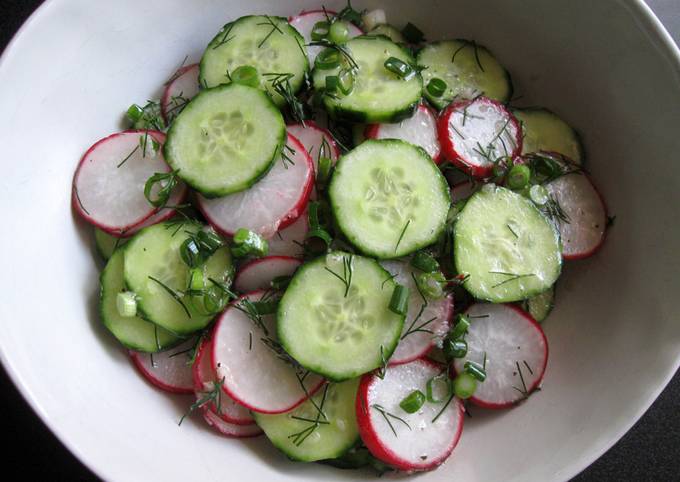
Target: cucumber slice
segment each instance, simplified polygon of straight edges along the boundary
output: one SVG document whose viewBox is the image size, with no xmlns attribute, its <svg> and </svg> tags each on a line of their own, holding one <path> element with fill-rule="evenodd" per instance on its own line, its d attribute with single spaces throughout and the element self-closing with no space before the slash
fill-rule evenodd
<svg viewBox="0 0 680 482">
<path fill-rule="evenodd" d="M 338 160 L 329 189 L 330 202 L 339 227 L 348 239 L 364 253 L 380 258 L 393 258 L 400 257 L 434 243 L 444 230 L 450 203 L 450 193 L 445 179 L 430 157 L 423 149 L 400 140 L 389 139 L 385 140 L 368 140 Z"/>
<path fill-rule="evenodd" d="M 314 403 L 309 400 L 290 412 L 276 415 L 254 413 L 255 421 L 263 430 L 271 442 L 291 459 L 299 461 L 309 462 L 333 458 L 341 456 L 356 444 L 359 438 L 355 404 L 359 379 L 354 379 L 339 383 L 329 383 L 313 396 Z M 306 420 L 316 420 L 318 415 L 323 424 L 315 424 Z M 318 407 L 326 417 L 319 416 Z"/>
<path fill-rule="evenodd" d="M 95 245 L 98 253 L 104 260 L 108 260 L 116 249 L 127 241 L 125 238 L 121 238 L 115 237 L 98 228 L 94 228 Z"/>
<path fill-rule="evenodd" d="M 304 367 L 335 381 L 341 381 L 356 377 L 380 366 L 391 356 L 397 344 L 404 322 L 404 316 L 396 314 L 389 310 L 390 299 L 396 285 L 388 273 L 375 260 L 341 252 L 332 252 L 302 266 L 296 273 L 279 304 L 277 330 L 279 340 L 287 352 Z"/>
<path fill-rule="evenodd" d="M 370 30 L 367 35 L 375 36 L 380 35 L 388 37 L 392 42 L 397 43 L 406 43 L 406 40 L 401 32 L 393 26 L 388 24 L 381 24 Z"/>
<path fill-rule="evenodd" d="M 338 75 L 342 69 L 353 70 L 354 86 L 348 96 L 341 93 L 324 93 L 323 99 L 326 109 L 332 117 L 353 122 L 397 122 L 411 116 L 415 110 L 422 95 L 422 76 L 417 72 L 408 80 L 403 80 L 387 69 L 384 64 L 390 57 L 394 57 L 416 68 L 413 57 L 406 50 L 384 37 L 361 36 L 350 40 L 342 47 L 348 54 L 341 56 L 341 65 L 333 69 L 314 68 L 313 81 L 315 89 L 322 91 L 326 85 L 326 77 Z M 352 59 L 357 68 L 352 69 L 348 57 Z"/>
<path fill-rule="evenodd" d="M 303 84 L 305 73 L 309 68 L 304 38 L 291 26 L 284 17 L 266 16 L 245 16 L 225 25 L 207 46 L 200 63 L 199 81 L 202 86 L 208 88 L 232 82 L 229 74 L 241 66 L 251 66 L 257 69 L 260 76 L 260 88 L 268 93 L 277 105 L 282 106 L 285 102 L 284 98 L 274 89 L 273 84 L 278 76 L 269 74 L 293 74 L 289 81 L 293 93 L 297 92 Z"/>
<path fill-rule="evenodd" d="M 417 65 L 425 70 L 422 71 L 424 85 L 428 84 L 431 79 L 438 78 L 446 82 L 447 88 L 443 95 L 439 97 L 432 96 L 425 88 L 425 95 L 430 102 L 439 109 L 443 109 L 455 98 L 471 99 L 481 95 L 503 102 L 509 101 L 513 90 L 510 75 L 495 58 L 488 49 L 469 40 L 459 39 L 435 42 L 425 46 L 417 55 Z"/>
<path fill-rule="evenodd" d="M 136 293 L 138 300 L 138 311 L 143 317 L 176 334 L 183 335 L 192 333 L 205 327 L 215 314 L 205 314 L 201 309 L 201 303 L 192 303 L 191 297 L 183 295 L 188 285 L 190 270 L 180 256 L 180 247 L 189 235 L 197 232 L 202 228 L 199 224 L 187 222 L 183 223 L 172 222 L 159 224 L 143 229 L 124 246 L 124 279 L 128 289 Z M 203 267 L 206 283 L 211 278 L 219 282 L 226 282 L 230 277 L 232 268 L 230 250 L 226 247 L 217 250 L 206 262 Z M 166 288 L 170 289 L 179 296 L 179 300 L 172 296 Z"/>
<path fill-rule="evenodd" d="M 236 84 L 232 84 L 202 91 L 184 108 L 171 125 L 164 148 L 166 160 L 186 182 L 207 197 L 217 197 L 244 190 L 252 185 L 267 173 L 278 156 L 286 138 L 285 124 L 281 113 L 266 95 L 260 90 Z"/>
<path fill-rule="evenodd" d="M 470 275 L 463 286 L 476 298 L 498 303 L 518 301 L 538 294 L 550 288 L 559 276 L 561 268 L 561 252 L 559 236 L 554 226 L 535 206 L 532 202 L 521 195 L 507 189 L 488 184 L 470 198 L 457 219 L 454 229 L 454 257 L 458 273 Z"/>
<path fill-rule="evenodd" d="M 554 152 L 564 155 L 577 164 L 581 164 L 584 156 L 584 150 L 579 136 L 573 128 L 550 110 L 542 108 L 527 108 L 523 109 L 514 109 L 513 114 L 522 123 L 524 136 L 522 153 L 533 153 L 541 151 Z"/>
<path fill-rule="evenodd" d="M 99 311 L 104 325 L 125 347 L 137 351 L 152 353 L 158 352 L 179 343 L 182 339 L 154 324 L 137 317 L 121 317 L 117 308 L 117 294 L 125 291 L 123 276 L 124 255 L 122 248 L 113 252 L 111 257 L 101 275 L 100 281 L 101 285 Z"/>
<path fill-rule="evenodd" d="M 529 313 L 537 322 L 541 322 L 545 320 L 553 309 L 554 305 L 555 288 L 553 286 L 544 292 L 525 300 L 522 305 L 523 309 Z"/>
</svg>

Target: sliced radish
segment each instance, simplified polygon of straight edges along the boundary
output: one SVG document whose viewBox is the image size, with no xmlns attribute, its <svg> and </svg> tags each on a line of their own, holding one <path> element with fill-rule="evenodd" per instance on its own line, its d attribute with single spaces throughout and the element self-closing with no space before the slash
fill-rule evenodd
<svg viewBox="0 0 680 482">
<path fill-rule="evenodd" d="M 256 424 L 242 425 L 233 424 L 226 421 L 221 418 L 215 413 L 210 410 L 204 410 L 203 415 L 206 422 L 224 436 L 235 438 L 243 438 L 254 437 L 262 434 L 263 432 Z"/>
<path fill-rule="evenodd" d="M 301 215 L 307 204 L 314 180 L 314 169 L 311 157 L 300 142 L 289 134 L 284 152 L 289 159 L 282 158 L 277 160 L 271 170 L 259 181 L 247 190 L 219 198 L 209 199 L 197 194 L 198 206 L 206 218 L 215 229 L 228 236 L 232 236 L 240 228 L 246 228 L 258 233 L 266 238 L 270 238 L 279 230 L 291 224 Z"/>
<path fill-rule="evenodd" d="M 206 394 L 214 390 L 217 378 L 212 367 L 212 341 L 208 338 L 204 338 L 197 349 L 192 371 L 196 398 L 200 400 L 204 398 Z M 248 425 L 255 422 L 248 409 L 239 404 L 222 391 L 219 396 L 219 410 L 216 402 L 211 402 L 202 406 L 206 409 L 210 410 L 229 423 L 239 425 Z"/>
<path fill-rule="evenodd" d="M 303 37 L 306 44 L 312 43 L 311 33 L 316 22 L 325 22 L 331 17 L 335 16 L 336 12 L 329 10 L 312 10 L 314 11 L 301 12 L 299 15 L 289 18 L 289 22 Z M 314 67 L 314 62 L 316 57 L 323 47 L 319 46 L 307 46 L 307 50 L 310 66 Z M 363 34 L 364 32 L 353 24 L 348 22 L 347 23 L 349 30 L 349 39 Z"/>
<path fill-rule="evenodd" d="M 520 124 L 512 114 L 503 104 L 485 97 L 479 97 L 473 100 L 467 100 L 452 103 L 441 116 L 438 123 L 439 138 L 444 156 L 462 170 L 478 178 L 489 177 L 492 173 L 493 167 L 499 158 L 509 156 L 515 158 L 522 150 L 522 130 Z"/>
<path fill-rule="evenodd" d="M 172 393 L 194 393 L 193 377 L 190 359 L 191 350 L 196 342 L 194 337 L 172 348 L 158 353 L 150 354 L 130 350 L 129 354 L 134 364 L 146 379 L 159 388 Z"/>
<path fill-rule="evenodd" d="M 471 306 L 466 312 L 472 321 L 466 337 L 468 348 L 466 358 L 455 359 L 454 368 L 457 373 L 463 372 L 466 361 L 473 361 L 483 366 L 485 357 L 486 381 L 477 383 L 477 388 L 470 401 L 480 406 L 488 408 L 506 408 L 526 398 L 540 384 L 545 371 L 548 355 L 548 347 L 547 340 L 539 324 L 527 313 L 513 305 L 479 303 Z"/>
<path fill-rule="evenodd" d="M 480 185 L 469 181 L 464 181 L 453 185 L 451 189 L 451 198 L 452 204 L 462 200 L 467 198 L 477 191 Z"/>
<path fill-rule="evenodd" d="M 459 440 L 463 426 L 463 404 L 454 396 L 448 404 L 444 402 L 438 403 L 425 402 L 417 412 L 409 414 L 400 407 L 400 402 L 415 390 L 420 390 L 423 394 L 427 393 L 426 387 L 428 380 L 446 372 L 446 367 L 426 359 L 418 359 L 409 363 L 388 368 L 382 381 L 376 374 L 364 374 L 359 387 L 356 406 L 359 429 L 362 440 L 373 456 L 398 469 L 408 471 L 430 470 L 441 464 L 451 453 Z M 404 422 L 398 420 L 392 416 L 400 417 Z"/>
<path fill-rule="evenodd" d="M 400 340 L 393 354 L 389 359 L 390 364 L 399 364 L 409 362 L 428 353 L 432 347 L 442 340 L 448 331 L 450 318 L 453 312 L 453 303 L 452 298 L 448 296 L 438 300 L 428 300 L 424 301 L 417 288 L 414 277 L 422 273 L 404 261 L 382 261 L 381 264 L 390 274 L 395 275 L 395 281 L 409 289 L 409 299 L 408 310 Z"/>
<path fill-rule="evenodd" d="M 307 213 L 303 212 L 298 219 L 289 226 L 280 230 L 268 240 L 269 246 L 269 255 L 273 255 L 288 256 L 298 258 L 302 258 L 304 255 L 303 243 L 305 242 L 306 236 L 309 230 L 309 225 Z"/>
<path fill-rule="evenodd" d="M 161 112 L 166 122 L 169 124 L 184 107 L 199 91 L 199 64 L 193 64 L 187 66 L 181 67 L 166 84 L 161 100 Z"/>
<path fill-rule="evenodd" d="M 256 412 L 274 414 L 291 410 L 304 401 L 324 384 L 324 378 L 295 367 L 282 355 L 283 351 L 276 339 L 276 317 L 272 315 L 261 316 L 260 320 L 252 319 L 245 312 L 248 301 L 255 302 L 261 300 L 266 292 L 260 291 L 246 295 L 227 308 L 218 319 L 213 336 L 213 367 L 218 378 L 223 381 L 223 390 L 237 402 Z"/>
<path fill-rule="evenodd" d="M 428 107 L 421 104 L 416 111 L 413 116 L 398 123 L 388 124 L 371 124 L 366 127 L 365 137 L 375 139 L 384 139 L 389 138 L 396 139 L 400 139 L 421 147 L 428 153 L 436 163 L 440 163 L 440 154 L 441 152 L 437 129 L 437 119 L 435 113 Z"/>
<path fill-rule="evenodd" d="M 117 133 L 98 141 L 85 153 L 75 173 L 73 183 L 73 206 L 82 218 L 102 230 L 115 236 L 121 236 L 127 231 L 142 223 L 158 211 L 144 196 L 144 186 L 149 177 L 156 173 L 165 173 L 171 170 L 163 158 L 162 147 L 166 137 L 162 132 L 136 130 Z"/>
<path fill-rule="evenodd" d="M 268 256 L 266 257 L 254 260 L 242 266 L 237 275 L 234 284 L 236 290 L 242 293 L 246 293 L 258 290 L 265 290 L 271 288 L 271 283 L 275 278 L 283 276 L 291 276 L 301 264 L 300 260 L 296 258 L 285 256 Z"/>
<path fill-rule="evenodd" d="M 606 207 L 599 193 L 587 175 L 579 173 L 572 173 L 560 177 L 545 186 L 555 199 L 566 215 L 568 222 L 560 222 L 558 226 L 561 237 L 564 259 L 580 259 L 588 257 L 595 253 L 603 243 L 607 224 L 607 212 Z"/>
<path fill-rule="evenodd" d="M 189 191 L 185 183 L 181 182 L 175 187 L 168 200 L 167 207 L 159 210 L 154 214 L 143 222 L 137 225 L 123 233 L 122 237 L 129 237 L 135 234 L 142 229 L 165 221 L 171 218 L 176 214 L 176 210 L 171 206 L 177 206 L 183 204 L 187 197 Z"/>
<path fill-rule="evenodd" d="M 330 158 L 334 164 L 340 156 L 340 151 L 333 137 L 328 130 L 321 127 L 313 121 L 305 121 L 305 124 L 294 124 L 287 127 L 288 132 L 301 142 L 305 149 L 310 155 L 314 164 L 315 172 L 318 172 L 318 161 L 321 156 Z"/>
</svg>

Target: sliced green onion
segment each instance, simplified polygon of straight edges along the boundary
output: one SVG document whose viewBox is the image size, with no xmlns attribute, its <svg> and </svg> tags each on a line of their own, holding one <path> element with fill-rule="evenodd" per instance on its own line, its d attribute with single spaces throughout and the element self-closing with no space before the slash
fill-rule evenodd
<svg viewBox="0 0 680 482">
<path fill-rule="evenodd" d="M 200 265 L 203 263 L 204 259 L 199 245 L 193 237 L 189 237 L 182 243 L 179 250 L 181 259 L 183 260 L 186 265 L 192 268 Z"/>
<path fill-rule="evenodd" d="M 463 339 L 451 339 L 447 337 L 444 341 L 443 348 L 444 354 L 447 360 L 451 360 L 455 358 L 463 358 L 467 354 L 468 348 L 467 342 Z"/>
<path fill-rule="evenodd" d="M 395 57 L 389 57 L 384 63 L 384 67 L 391 72 L 395 74 L 404 80 L 408 80 L 412 78 L 416 73 L 414 69 L 407 63 Z"/>
<path fill-rule="evenodd" d="M 428 83 L 426 87 L 428 93 L 433 97 L 441 97 L 446 91 L 447 87 L 447 83 L 443 80 L 439 78 L 432 78 Z"/>
<path fill-rule="evenodd" d="M 408 305 L 409 289 L 405 285 L 397 284 L 394 289 L 389 306 L 389 309 L 393 312 L 400 315 L 406 315 L 408 309 Z"/>
<path fill-rule="evenodd" d="M 469 398 L 475 393 L 477 386 L 477 382 L 475 378 L 471 375 L 465 372 L 460 374 L 454 379 L 453 386 L 454 394 L 460 399 L 464 400 Z"/>
<path fill-rule="evenodd" d="M 318 159 L 317 174 L 316 178 L 318 183 L 325 184 L 328 180 L 333 166 L 333 162 L 331 158 L 324 156 L 322 156 Z"/>
<path fill-rule="evenodd" d="M 475 362 L 471 361 L 466 361 L 464 367 L 465 372 L 469 374 L 482 383 L 486 378 L 486 372 L 484 368 L 479 364 Z"/>
<path fill-rule="evenodd" d="M 434 299 L 438 299 L 442 297 L 444 293 L 444 287 L 446 283 L 446 280 L 444 276 L 441 272 L 436 272 L 434 273 L 422 273 L 416 276 L 416 283 L 419 289 L 427 298 Z"/>
<path fill-rule="evenodd" d="M 400 402 L 399 406 L 407 413 L 412 414 L 416 412 L 425 404 L 426 398 L 424 394 L 419 390 L 414 390 Z"/>
<path fill-rule="evenodd" d="M 335 68 L 339 66 L 341 62 L 341 55 L 339 51 L 335 49 L 331 48 L 327 48 L 318 54 L 315 60 L 315 67 L 321 70 L 330 70 Z"/>
<path fill-rule="evenodd" d="M 461 338 L 468 330 L 470 325 L 470 321 L 468 317 L 462 314 L 458 314 L 456 323 L 450 333 L 449 337 L 454 340 Z"/>
<path fill-rule="evenodd" d="M 531 170 L 527 165 L 521 164 L 515 164 L 510 170 L 508 174 L 507 181 L 508 185 L 511 189 L 516 190 L 522 189 L 527 186 L 530 180 L 531 174 Z"/>
<path fill-rule="evenodd" d="M 334 43 L 338 44 L 345 43 L 349 38 L 349 29 L 347 23 L 340 20 L 337 20 L 331 24 L 328 35 L 329 40 Z"/>
<path fill-rule="evenodd" d="M 213 284 L 206 290 L 206 294 L 203 298 L 203 304 L 207 312 L 212 314 L 221 312 L 227 304 L 230 298 L 228 293 L 220 287 Z"/>
<path fill-rule="evenodd" d="M 142 107 L 136 104 L 132 104 L 127 110 L 126 114 L 129 120 L 134 124 L 139 121 L 143 117 L 144 111 Z"/>
<path fill-rule="evenodd" d="M 326 244 L 326 248 L 332 243 L 332 237 L 324 227 L 320 221 L 320 211 L 323 205 L 318 201 L 313 201 L 308 204 L 308 217 L 310 228 L 306 236 L 306 239 L 315 238 L 319 238 Z"/>
<path fill-rule="evenodd" d="M 410 22 L 409 21 L 402 30 L 403 35 L 409 43 L 416 44 L 422 42 L 424 39 L 424 33 L 420 29 Z"/>
<path fill-rule="evenodd" d="M 321 21 L 314 24 L 311 33 L 311 37 L 312 41 L 319 41 L 324 39 L 328 37 L 330 30 L 331 26 L 328 21 Z"/>
<path fill-rule="evenodd" d="M 116 301 L 116 307 L 119 315 L 125 318 L 132 317 L 136 316 L 137 310 L 137 302 L 135 292 L 126 291 L 117 294 Z"/>
<path fill-rule="evenodd" d="M 530 198 L 536 205 L 542 206 L 546 204 L 549 199 L 549 195 L 548 191 L 544 186 L 540 185 L 534 185 L 530 188 L 529 193 Z"/>
<path fill-rule="evenodd" d="M 362 23 L 362 17 L 361 13 L 352 8 L 350 0 L 348 3 L 337 15 L 338 18 L 348 21 L 360 27 L 361 27 Z"/>
<path fill-rule="evenodd" d="M 256 68 L 252 66 L 248 65 L 243 65 L 234 70 L 230 75 L 232 82 L 242 85 L 253 87 L 259 87 L 260 83 L 260 80 L 258 72 Z"/>
<path fill-rule="evenodd" d="M 436 259 L 427 251 L 418 251 L 412 258 L 410 262 L 412 266 L 424 272 L 429 273 L 439 271 L 440 266 Z"/>
<path fill-rule="evenodd" d="M 203 269 L 198 267 L 194 268 L 190 271 L 190 275 L 189 290 L 196 292 L 203 291 L 205 288 L 205 279 Z"/>
<path fill-rule="evenodd" d="M 155 207 L 160 207 L 165 206 L 170 196 L 172 191 L 177 184 L 176 170 L 168 173 L 156 173 L 149 177 L 144 186 L 144 195 L 148 202 Z M 155 194 L 151 192 L 157 184 L 160 186 L 158 190 Z"/>
<path fill-rule="evenodd" d="M 352 91 L 354 87 L 354 80 L 355 82 L 354 74 L 348 69 L 344 69 L 334 76 L 326 76 L 326 90 L 330 92 L 340 92 L 344 95 L 349 95 Z"/>
<path fill-rule="evenodd" d="M 263 316 L 268 315 L 274 314 L 277 312 L 279 300 L 273 300 L 271 301 L 257 301 L 251 302 L 251 306 L 253 306 L 258 314 Z"/>
<path fill-rule="evenodd" d="M 238 229 L 233 238 L 232 254 L 237 257 L 244 257 L 249 255 L 257 257 L 261 257 L 266 256 L 268 249 L 268 242 L 256 233 L 244 228 Z"/>
<path fill-rule="evenodd" d="M 224 242 L 220 236 L 219 236 L 212 228 L 206 231 L 198 231 L 197 237 L 202 247 L 206 248 L 212 253 L 223 246 L 224 246 Z"/>
<path fill-rule="evenodd" d="M 447 400 L 453 391 L 452 381 L 446 373 L 444 373 L 429 379 L 426 384 L 426 397 L 428 402 L 433 403 L 441 403 Z M 440 397 L 435 398 L 435 391 L 439 392 Z M 441 396 L 442 388 L 446 391 Z M 435 383 L 440 388 L 437 390 Z"/>
</svg>

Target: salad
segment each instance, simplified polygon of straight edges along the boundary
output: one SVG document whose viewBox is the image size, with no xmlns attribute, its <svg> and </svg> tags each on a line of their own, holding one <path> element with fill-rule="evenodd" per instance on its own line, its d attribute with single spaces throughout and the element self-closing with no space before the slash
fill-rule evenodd
<svg viewBox="0 0 680 482">
<path fill-rule="evenodd" d="M 164 86 L 162 98 L 126 110 L 130 129 L 107 136 L 88 149 L 74 173 L 73 209 L 93 227 L 97 250 L 106 263 L 101 274 L 100 316 L 104 325 L 127 350 L 140 373 L 159 389 L 196 396 L 179 423 L 194 411 L 226 438 L 264 436 L 292 461 L 322 462 L 341 468 L 369 467 L 410 472 L 434 469 L 449 457 L 459 441 L 469 406 L 504 410 L 525 401 L 541 387 L 548 360 L 548 342 L 540 325 L 551 312 L 563 261 L 591 256 L 602 245 L 611 217 L 582 164 L 584 155 L 579 135 L 564 121 L 548 109 L 515 107 L 511 77 L 490 50 L 470 39 L 429 40 L 412 22 L 400 29 L 388 23 L 384 10 L 358 12 L 350 4 L 338 13 L 323 8 L 286 18 L 264 15 L 245 16 L 228 23 L 209 42 L 198 64 L 183 64 Z"/>
</svg>

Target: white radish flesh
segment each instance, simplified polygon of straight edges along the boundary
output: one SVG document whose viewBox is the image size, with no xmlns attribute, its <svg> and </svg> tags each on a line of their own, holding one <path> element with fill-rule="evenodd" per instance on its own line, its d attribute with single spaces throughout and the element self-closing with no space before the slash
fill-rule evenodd
<svg viewBox="0 0 680 482">
<path fill-rule="evenodd" d="M 402 331 L 401 338 L 393 354 L 389 359 L 390 364 L 397 364 L 409 362 L 424 355 L 445 336 L 449 328 L 449 320 L 453 310 L 453 300 L 448 296 L 437 300 L 423 299 L 419 292 L 413 277 L 418 276 L 421 272 L 403 261 L 382 261 L 381 264 L 390 274 L 395 275 L 395 281 L 409 289 L 408 310 Z"/>
<path fill-rule="evenodd" d="M 201 400 L 209 393 L 214 391 L 217 378 L 212 367 L 212 344 L 210 340 L 205 338 L 197 349 L 197 351 L 193 367 L 193 377 L 195 393 L 197 400 Z M 222 390 L 218 397 L 219 405 L 213 401 L 204 405 L 204 407 L 218 415 L 225 421 L 232 424 L 241 425 L 246 425 L 254 423 L 254 419 L 251 415 L 249 410 L 236 402 Z"/>
<path fill-rule="evenodd" d="M 305 211 L 300 217 L 287 227 L 278 231 L 268 240 L 269 246 L 269 256 L 287 256 L 301 258 L 304 256 L 304 250 L 302 246 L 305 241 L 309 228 L 307 213 Z"/>
<path fill-rule="evenodd" d="M 240 268 L 234 283 L 236 290 L 242 293 L 246 293 L 258 290 L 265 290 L 271 288 L 271 283 L 275 278 L 285 276 L 291 276 L 301 264 L 300 260 L 296 258 L 283 256 L 268 256 L 250 262 Z"/>
<path fill-rule="evenodd" d="M 369 32 L 379 25 L 385 24 L 387 23 L 386 14 L 384 10 L 380 9 L 375 9 L 368 11 L 362 15 L 362 23 L 365 28 Z"/>
<path fill-rule="evenodd" d="M 162 145 L 165 140 L 165 135 L 156 131 L 126 131 L 112 135 L 97 142 L 84 155 L 75 174 L 73 184 L 73 204 L 75 208 L 84 219 L 107 233 L 118 236 L 140 224 L 158 211 L 144 196 L 144 188 L 148 178 L 157 173 L 165 173 L 171 170 L 163 158 Z"/>
<path fill-rule="evenodd" d="M 314 164 L 315 173 L 318 173 L 318 161 L 320 157 L 327 157 L 331 159 L 333 166 L 340 156 L 340 151 L 335 141 L 329 131 L 319 126 L 314 121 L 306 121 L 305 125 L 301 124 L 294 124 L 287 127 L 288 132 L 301 142 L 305 149 L 310 155 Z"/>
<path fill-rule="evenodd" d="M 440 156 L 440 145 L 437 132 L 437 122 L 436 117 L 430 108 L 420 104 L 413 116 L 398 123 L 374 124 L 367 127 L 366 132 L 366 137 L 376 139 L 400 139 L 423 148 L 435 162 L 439 162 Z"/>
<path fill-rule="evenodd" d="M 548 351 L 547 341 L 540 325 L 522 310 L 512 305 L 479 303 L 470 307 L 465 314 L 472 320 L 466 336 L 468 351 L 464 358 L 455 359 L 454 366 L 457 373 L 463 372 L 466 361 L 472 361 L 486 368 L 486 381 L 477 383 L 477 388 L 471 400 L 475 404 L 489 408 L 506 408 L 526 398 L 539 384 L 543 377 L 547 363 Z"/>
<path fill-rule="evenodd" d="M 157 353 L 151 354 L 133 351 L 129 351 L 130 357 L 143 376 L 154 385 L 166 391 L 174 393 L 193 393 L 193 378 L 192 369 L 189 363 L 192 349 L 196 343 L 196 339 L 192 338 L 170 349 Z"/>
<path fill-rule="evenodd" d="M 415 390 L 419 390 L 425 395 L 428 380 L 439 375 L 446 377 L 446 367 L 424 359 L 419 359 L 409 363 L 388 367 L 383 380 L 373 374 L 365 375 L 361 382 L 358 394 L 357 409 L 357 417 L 363 442 L 375 457 L 401 470 L 412 471 L 433 469 L 444 461 L 451 453 L 460 438 L 463 424 L 463 404 L 456 398 L 452 396 L 439 403 L 425 402 L 419 410 L 411 414 L 404 411 L 400 406 L 401 401 Z M 400 417 L 403 422 L 393 417 Z"/>
<path fill-rule="evenodd" d="M 546 188 L 555 199 L 568 219 L 568 223 L 563 221 L 558 223 L 563 249 L 563 255 L 565 259 L 581 259 L 594 254 L 603 242 L 607 223 L 607 215 L 605 206 L 598 192 L 588 177 L 580 172 L 562 176 L 547 184 Z"/>
<path fill-rule="evenodd" d="M 265 292 L 254 292 L 238 300 L 219 317 L 213 335 L 213 367 L 219 380 L 223 380 L 223 389 L 237 402 L 256 412 L 267 413 L 282 413 L 293 409 L 320 388 L 324 381 L 322 377 L 311 373 L 298 373 L 290 363 L 282 358 L 281 348 L 276 339 L 276 319 L 274 315 L 263 315 L 257 322 L 239 309 L 248 310 L 247 300 L 253 302 L 260 301 Z"/>
<path fill-rule="evenodd" d="M 209 199 L 197 194 L 198 205 L 206 218 L 214 228 L 225 235 L 232 236 L 240 228 L 245 228 L 255 232 L 266 238 L 271 238 L 280 229 L 292 223 L 305 209 L 314 182 L 314 172 L 312 160 L 300 142 L 289 134 L 284 152 L 285 156 L 276 160 L 273 167 L 262 179 L 246 190 L 219 198 Z"/>
<path fill-rule="evenodd" d="M 199 64 L 192 64 L 179 69 L 166 85 L 161 100 L 161 109 L 163 116 L 167 123 L 171 122 L 191 99 L 199 93 Z"/>
<path fill-rule="evenodd" d="M 306 44 L 313 42 L 311 35 L 314 26 L 319 22 L 326 22 L 328 18 L 336 15 L 334 11 L 313 10 L 315 11 L 303 12 L 289 20 L 290 25 L 294 27 L 303 37 Z M 307 46 L 306 48 L 311 68 L 313 67 L 316 56 L 325 48 L 321 46 Z M 363 31 L 351 23 L 347 22 L 349 33 L 349 39 L 363 34 Z"/>
</svg>

